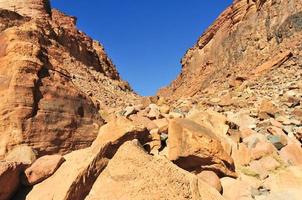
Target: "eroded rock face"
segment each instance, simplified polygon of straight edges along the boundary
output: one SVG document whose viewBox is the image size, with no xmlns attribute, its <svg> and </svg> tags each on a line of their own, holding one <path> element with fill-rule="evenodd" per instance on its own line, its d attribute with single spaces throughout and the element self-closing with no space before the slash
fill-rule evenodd
<svg viewBox="0 0 302 200">
<path fill-rule="evenodd" d="M 6 10 L 0 10 L 0 106 L 0 159 L 18 144 L 26 144 L 34 149 L 39 156 L 56 153 L 64 154 L 77 149 L 88 147 L 96 137 L 100 126 L 104 124 L 99 112 L 108 107 L 114 108 L 128 101 L 136 100 L 136 96 L 127 83 L 121 80 L 114 66 L 106 54 L 102 46 L 77 29 L 75 23 L 75 18 L 67 16 L 55 10 L 51 12 L 52 17 L 36 20 L 34 16 L 28 15 L 24 17 L 20 16 L 33 5 L 40 8 L 48 4 L 43 1 L 24 1 L 24 9 L 16 10 L 18 13 Z M 0 8 L 6 8 L 11 10 L 10 2 L 16 3 L 19 1 L 1 1 Z"/>
<path fill-rule="evenodd" d="M 300 47 L 302 24 L 301 20 L 302 14 L 302 6 L 300 0 L 283 1 L 267 0 L 256 1 L 248 0 L 235 0 L 231 6 L 227 8 L 199 39 L 196 45 L 192 48 L 188 50 L 182 61 L 182 72 L 170 86 L 161 90 L 159 94 L 163 96 L 171 97 L 176 100 L 182 97 L 201 95 L 203 90 L 207 88 L 212 88 L 222 90 L 229 87 L 228 81 L 239 80 L 238 77 L 247 77 L 241 80 L 253 78 L 255 74 L 263 73 L 268 69 L 277 67 L 289 62 L 297 63 L 297 58 L 301 58 Z"/>
</svg>

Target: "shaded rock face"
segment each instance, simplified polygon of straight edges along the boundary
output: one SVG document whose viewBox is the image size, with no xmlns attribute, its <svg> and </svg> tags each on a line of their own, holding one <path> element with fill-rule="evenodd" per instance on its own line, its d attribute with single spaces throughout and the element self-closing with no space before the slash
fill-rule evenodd
<svg viewBox="0 0 302 200">
<path fill-rule="evenodd" d="M 3 200 L 7 200 L 11 198 L 16 190 L 18 189 L 19 183 L 19 176 L 24 167 L 23 164 L 19 163 L 11 162 L 2 162 L 1 160 L 0 165 L 0 199 Z"/>
<path fill-rule="evenodd" d="M 250 0 L 237 0 L 228 8 L 227 8 L 199 39 L 195 46 L 188 50 L 182 61 L 182 72 L 172 84 L 166 88 L 160 90 L 159 95 L 168 97 L 172 95 L 172 99 L 177 99 L 180 97 L 199 96 L 205 88 L 209 88 L 222 90 L 230 86 L 228 82 L 236 80 L 240 77 L 251 78 L 254 74 L 253 70 L 258 67 L 267 69 L 277 67 L 287 62 L 291 62 L 298 63 L 297 59 L 301 58 L 300 49 L 302 48 L 300 43 L 301 39 L 302 23 L 301 19 L 302 15 L 302 6 L 300 0 L 281 1 L 269 0 L 254 1 Z M 262 70 L 255 70 L 257 72 Z"/>
<path fill-rule="evenodd" d="M 23 9 L 17 12 L 0 9 L 0 16 L 0 120 L 0 159 L 17 144 L 26 144 L 34 148 L 40 156 L 47 154 L 59 153 L 64 154 L 76 149 L 88 147 L 96 137 L 99 127 L 104 123 L 99 113 L 100 107 L 115 107 L 125 102 L 125 98 L 130 101 L 136 98 L 129 85 L 121 80 L 114 66 L 106 54 L 102 46 L 77 29 L 75 25 L 75 18 L 66 16 L 56 10 L 52 10 L 52 18 L 46 18 L 38 20 L 34 19 L 38 15 L 22 17 Z M 30 1 L 23 10 L 30 9 L 31 4 L 39 7 L 42 1 Z M 6 8 L 12 1 L 1 1 L 0 8 Z"/>
</svg>

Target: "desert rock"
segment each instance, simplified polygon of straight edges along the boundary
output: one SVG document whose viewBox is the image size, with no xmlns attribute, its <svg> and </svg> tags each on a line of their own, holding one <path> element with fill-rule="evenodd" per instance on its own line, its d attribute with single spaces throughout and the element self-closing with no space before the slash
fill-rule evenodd
<svg viewBox="0 0 302 200">
<path fill-rule="evenodd" d="M 177 167 L 164 158 L 149 156 L 139 145 L 129 141 L 124 144 L 117 152 L 104 171 L 103 171 L 94 184 L 86 200 L 129 199 L 138 200 L 143 199 L 147 200 L 156 199 L 208 199 L 222 200 L 223 199 L 219 193 L 195 176 Z"/>
<path fill-rule="evenodd" d="M 225 152 L 219 140 L 215 134 L 211 130 L 207 129 L 192 121 L 187 119 L 175 119 L 170 121 L 169 125 L 168 148 L 169 159 L 175 163 L 182 168 L 187 170 L 196 172 L 204 170 L 210 170 L 215 172 L 219 174 L 219 176 L 235 176 L 233 159 Z"/>
</svg>

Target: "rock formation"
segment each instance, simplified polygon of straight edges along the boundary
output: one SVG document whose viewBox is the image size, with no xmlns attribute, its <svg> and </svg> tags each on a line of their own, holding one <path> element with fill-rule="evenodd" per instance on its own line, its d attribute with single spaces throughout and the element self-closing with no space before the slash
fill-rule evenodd
<svg viewBox="0 0 302 200">
<path fill-rule="evenodd" d="M 0 3 L 0 19 L 1 23 L 0 30 L 0 103 L 0 138 L 0 158 L 19 144 L 26 144 L 34 148 L 39 156 L 52 153 L 67 153 L 73 150 L 89 146 L 96 137 L 99 127 L 104 123 L 98 111 L 102 112 L 107 107 L 117 107 L 128 100 L 130 101 L 136 98 L 127 83 L 122 81 L 113 64 L 106 54 L 103 47 L 98 42 L 94 41 L 76 28 L 76 19 L 65 15 L 56 10 L 50 10 L 49 2 L 44 0 L 18 1 L 7 0 Z M 43 16 L 49 13 L 49 17 Z"/>
<path fill-rule="evenodd" d="M 47 0 L 0 0 L 0 8 L 12 11 L 18 13 L 23 16 L 27 16 L 33 18 L 42 18 L 49 17 L 51 14 L 51 9 L 50 2 Z"/>
<path fill-rule="evenodd" d="M 202 94 L 208 90 L 217 90 L 221 91 L 229 87 L 231 82 L 243 80 L 246 78 L 252 78 L 254 69 L 263 65 L 267 68 L 277 67 L 285 63 L 293 62 L 297 63 L 301 56 L 300 49 L 301 34 L 302 28 L 301 18 L 302 6 L 299 0 L 284 1 L 280 0 L 235 0 L 231 6 L 224 11 L 212 25 L 208 28 L 198 40 L 194 47 L 188 50 L 181 62 L 182 66 L 182 72 L 170 86 L 159 91 L 159 95 L 168 97 L 172 96 L 175 99 L 182 97 L 202 96 Z"/>
</svg>

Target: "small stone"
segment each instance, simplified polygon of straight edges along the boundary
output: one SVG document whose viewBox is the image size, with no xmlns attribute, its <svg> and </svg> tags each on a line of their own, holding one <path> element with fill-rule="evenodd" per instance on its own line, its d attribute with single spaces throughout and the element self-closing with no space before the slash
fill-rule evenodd
<svg viewBox="0 0 302 200">
<path fill-rule="evenodd" d="M 129 106 L 125 108 L 123 116 L 124 115 L 125 117 L 129 117 L 129 116 L 136 113 L 137 111 L 133 106 Z"/>
<path fill-rule="evenodd" d="M 270 121 L 271 125 L 279 128 L 282 128 L 283 126 L 281 123 L 276 120 L 272 118 L 270 118 Z"/>
<path fill-rule="evenodd" d="M 287 141 L 285 137 L 284 139 L 284 135 L 283 137 L 280 135 L 281 136 L 277 135 L 268 135 L 267 137 L 270 142 L 276 147 L 276 149 L 280 150 L 281 149 L 285 146 L 287 145 Z"/>
<path fill-rule="evenodd" d="M 164 114 L 168 114 L 170 110 L 170 106 L 169 106 L 165 104 L 165 105 L 160 106 L 160 112 Z"/>
</svg>

